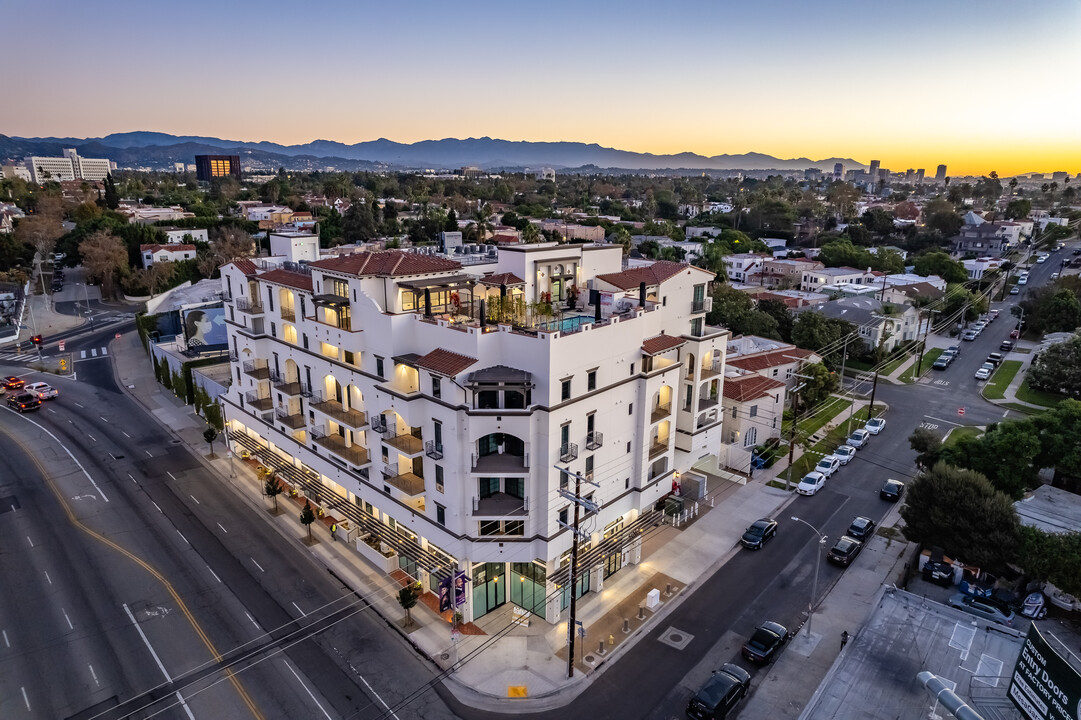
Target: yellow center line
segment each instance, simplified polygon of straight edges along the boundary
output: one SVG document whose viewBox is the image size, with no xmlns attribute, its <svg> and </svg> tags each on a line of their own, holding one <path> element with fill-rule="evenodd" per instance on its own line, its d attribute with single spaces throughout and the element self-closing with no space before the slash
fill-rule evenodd
<svg viewBox="0 0 1081 720">
<path fill-rule="evenodd" d="M 4 433 L 21 447 L 25 455 L 30 458 L 63 508 L 70 523 L 91 537 L 118 552 L 144 569 L 162 584 L 176 603 L 216 662 L 222 662 L 223 658 L 170 582 L 158 571 L 147 562 L 121 546 L 82 523 L 75 515 L 49 474 L 29 447 L 20 439 L 9 433 Z M 254 701 L 242 685 L 231 668 L 224 668 L 230 682 L 252 714 L 258 720 L 266 720 L 255 705 Z"/>
</svg>

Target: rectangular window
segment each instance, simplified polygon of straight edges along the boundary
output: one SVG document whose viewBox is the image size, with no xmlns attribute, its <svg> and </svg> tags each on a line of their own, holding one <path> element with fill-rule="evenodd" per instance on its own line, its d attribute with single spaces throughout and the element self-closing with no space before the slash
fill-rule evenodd
<svg viewBox="0 0 1081 720">
<path fill-rule="evenodd" d="M 560 489 L 567 489 L 569 486 L 570 475 L 564 471 L 560 471 L 560 475 L 559 484 Z"/>
<path fill-rule="evenodd" d="M 500 491 L 500 478 L 480 478 L 478 482 L 478 493 L 480 498 L 485 498 L 490 497 Z"/>
<path fill-rule="evenodd" d="M 691 409 L 693 400 L 693 385 L 686 385 L 685 390 L 683 410 L 688 411 Z"/>
<path fill-rule="evenodd" d="M 586 477 L 591 477 L 593 472 L 594 466 L 594 455 L 586 456 L 585 463 L 585 473 Z"/>
<path fill-rule="evenodd" d="M 626 452 L 630 454 L 632 447 L 632 443 L 631 441 L 627 441 L 626 446 Z"/>
<path fill-rule="evenodd" d="M 735 419 L 737 418 L 737 407 L 733 405 L 732 410 L 732 418 Z"/>
<path fill-rule="evenodd" d="M 442 422 L 434 419 L 433 424 L 434 427 L 433 438 L 437 449 L 442 450 Z"/>
<path fill-rule="evenodd" d="M 691 334 L 696 337 L 699 337 L 703 335 L 704 319 L 700 317 L 691 321 Z"/>
<path fill-rule="evenodd" d="M 354 364 L 355 359 L 355 355 L 353 351 L 344 350 L 343 352 L 344 358 L 344 362 L 348 364 Z"/>
<path fill-rule="evenodd" d="M 271 328 L 271 335 L 272 337 L 276 337 L 276 323 L 272 321 L 270 324 Z"/>
<path fill-rule="evenodd" d="M 778 368 L 774 368 L 772 372 L 772 375 L 773 377 L 777 377 L 779 373 L 779 369 Z"/>
<path fill-rule="evenodd" d="M 270 311 L 274 311 L 274 293 L 272 289 L 268 293 L 268 307 Z"/>
<path fill-rule="evenodd" d="M 569 508 L 564 508 L 559 511 L 558 517 L 560 522 L 564 525 L 569 524 Z"/>
<path fill-rule="evenodd" d="M 634 405 L 633 402 L 628 404 L 628 415 L 633 415 L 633 409 Z"/>
<path fill-rule="evenodd" d="M 435 465 L 435 480 L 437 492 L 443 493 L 445 491 L 444 486 L 444 468 L 440 465 Z"/>
<path fill-rule="evenodd" d="M 634 376 L 635 374 L 635 365 L 636 365 L 633 361 L 630 365 L 630 376 Z"/>
<path fill-rule="evenodd" d="M 432 376 L 432 396 L 437 399 L 441 398 L 441 383 L 440 378 L 436 376 Z"/>
<path fill-rule="evenodd" d="M 506 494 L 519 499 L 524 499 L 524 494 L 525 478 L 507 478 L 504 482 Z"/>
<path fill-rule="evenodd" d="M 587 433 L 593 433 L 595 429 L 595 413 L 589 413 L 586 418 L 587 422 Z"/>
<path fill-rule="evenodd" d="M 309 349 L 309 342 L 308 337 L 306 333 L 302 334 L 302 345 L 305 350 Z"/>
<path fill-rule="evenodd" d="M 596 381 L 596 370 L 592 370 L 587 373 L 587 391 L 591 391 L 595 390 L 597 386 Z"/>
<path fill-rule="evenodd" d="M 569 400 L 571 396 L 571 379 L 566 379 L 561 382 L 561 400 L 564 401 Z"/>
<path fill-rule="evenodd" d="M 479 532 L 480 536 L 493 536 L 501 534 L 500 531 L 500 521 L 496 520 L 497 521 L 481 521 L 479 524 Z"/>
<path fill-rule="evenodd" d="M 446 508 L 438 503 L 436 505 L 436 519 L 439 525 L 446 526 Z"/>
<path fill-rule="evenodd" d="M 331 294 L 339 297 L 348 299 L 348 284 L 346 281 L 338 279 L 332 279 L 330 283 L 331 287 Z"/>
<path fill-rule="evenodd" d="M 758 406 L 753 404 L 750 408 L 749 416 L 753 418 L 757 416 Z"/>
<path fill-rule="evenodd" d="M 376 373 L 379 378 L 384 378 L 384 360 L 382 357 L 376 356 Z"/>
<path fill-rule="evenodd" d="M 560 438 L 561 446 L 566 446 L 569 442 L 569 438 L 570 424 L 568 423 L 561 426 L 560 433 Z"/>
<path fill-rule="evenodd" d="M 513 521 L 504 521 L 504 534 L 510 536 L 524 536 L 524 521 L 518 520 Z"/>
</svg>

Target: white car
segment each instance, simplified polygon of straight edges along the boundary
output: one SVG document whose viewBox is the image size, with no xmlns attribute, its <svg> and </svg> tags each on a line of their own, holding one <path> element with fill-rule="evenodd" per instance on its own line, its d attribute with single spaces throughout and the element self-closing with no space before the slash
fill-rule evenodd
<svg viewBox="0 0 1081 720">
<path fill-rule="evenodd" d="M 839 459 L 833 455 L 823 456 L 817 464 L 814 470 L 822 474 L 827 478 L 831 477 L 834 472 L 840 467 L 841 463 Z"/>
<path fill-rule="evenodd" d="M 873 435 L 877 435 L 884 429 L 886 422 L 883 418 L 872 418 L 865 424 L 864 428 Z"/>
<path fill-rule="evenodd" d="M 26 386 L 25 391 L 34 395 L 41 400 L 54 399 L 59 395 L 57 390 L 44 382 L 38 382 Z"/>
<path fill-rule="evenodd" d="M 1055 280 L 1059 278 L 1060 277 L 1060 273 L 1059 272 L 1055 272 L 1051 274 L 1050 278 L 1051 280 Z"/>
<path fill-rule="evenodd" d="M 986 327 L 986 323 L 982 321 L 979 321 L 974 323 L 971 327 L 975 331 L 977 335 L 981 334 Z"/>
<path fill-rule="evenodd" d="M 853 432 L 846 441 L 846 445 L 859 449 L 866 445 L 870 438 L 871 433 L 864 429 L 858 429 Z"/>
<path fill-rule="evenodd" d="M 851 459 L 855 457 L 856 452 L 856 448 L 849 445 L 841 445 L 834 451 L 833 455 L 840 461 L 841 465 L 847 465 Z"/>
<path fill-rule="evenodd" d="M 975 373 L 975 378 L 978 380 L 988 380 L 994 369 L 993 363 L 984 363 Z"/>
<path fill-rule="evenodd" d="M 1022 275 L 1018 277 L 1017 281 L 1017 285 L 1027 285 L 1028 281 L 1028 275 Z"/>
<path fill-rule="evenodd" d="M 825 485 L 827 477 L 820 472 L 812 471 L 802 478 L 796 489 L 797 494 L 810 496 L 814 494 Z"/>
<path fill-rule="evenodd" d="M 1049 255 L 1043 254 L 1039 255 L 1038 255 L 1036 259 L 1036 263 L 1041 264 L 1047 261 Z"/>
</svg>

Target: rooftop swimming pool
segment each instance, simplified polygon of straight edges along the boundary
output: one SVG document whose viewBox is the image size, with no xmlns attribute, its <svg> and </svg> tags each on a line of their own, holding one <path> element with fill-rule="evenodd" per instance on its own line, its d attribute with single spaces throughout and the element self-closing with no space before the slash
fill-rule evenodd
<svg viewBox="0 0 1081 720">
<path fill-rule="evenodd" d="M 558 332 L 568 333 L 577 331 L 581 325 L 593 323 L 595 318 L 590 315 L 578 315 L 576 316 L 564 317 L 559 320 L 553 320 L 538 326 L 538 329 L 550 332 Z"/>
</svg>

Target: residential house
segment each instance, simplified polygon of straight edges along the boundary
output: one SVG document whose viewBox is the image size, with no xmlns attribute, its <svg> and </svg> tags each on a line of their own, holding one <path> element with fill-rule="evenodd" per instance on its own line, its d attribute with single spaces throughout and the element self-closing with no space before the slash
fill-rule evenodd
<svg viewBox="0 0 1081 720">
<path fill-rule="evenodd" d="M 725 373 L 723 389 L 724 438 L 723 443 L 728 468 L 740 473 L 749 473 L 751 469 L 752 454 L 755 447 L 766 442 L 770 438 L 780 437 L 783 412 L 786 400 L 786 386 L 784 382 L 755 373 L 730 370 Z"/>
<path fill-rule="evenodd" d="M 872 285 L 879 274 L 869 270 L 861 270 L 849 267 L 823 267 L 816 269 L 803 269 L 800 289 L 809 292 L 820 292 L 822 287 L 829 285 L 843 285 L 847 284 Z"/>
<path fill-rule="evenodd" d="M 893 350 L 901 343 L 918 339 L 923 331 L 920 311 L 910 305 L 896 305 L 885 303 L 873 297 L 847 297 L 834 300 L 800 312 L 818 312 L 829 317 L 844 319 L 856 326 L 860 338 L 868 350 L 881 347 L 888 352 Z"/>
<path fill-rule="evenodd" d="M 761 272 L 765 262 L 769 260 L 769 256 L 759 253 L 736 253 L 723 256 L 722 259 L 728 279 L 733 282 L 750 282 L 751 276 L 755 276 Z"/>
<path fill-rule="evenodd" d="M 148 268 L 155 263 L 164 262 L 173 262 L 194 259 L 196 255 L 196 246 L 192 244 L 172 243 L 170 244 L 146 244 L 140 245 L 140 251 L 143 267 Z"/>
<path fill-rule="evenodd" d="M 802 287 L 804 272 L 808 270 L 818 270 L 826 267 L 819 261 L 806 258 L 791 258 L 785 259 L 775 258 L 766 260 L 763 264 L 761 284 L 771 288 L 788 289 L 797 289 Z"/>
<path fill-rule="evenodd" d="M 821 357 L 815 353 L 778 340 L 749 335 L 743 335 L 732 338 L 728 341 L 726 352 L 726 367 L 735 369 L 739 371 L 756 373 L 764 377 L 781 381 L 791 389 L 796 385 L 800 366 L 821 362 Z"/>
</svg>

